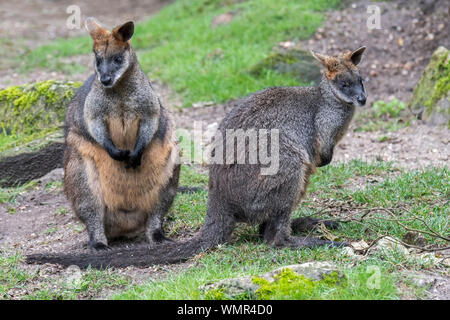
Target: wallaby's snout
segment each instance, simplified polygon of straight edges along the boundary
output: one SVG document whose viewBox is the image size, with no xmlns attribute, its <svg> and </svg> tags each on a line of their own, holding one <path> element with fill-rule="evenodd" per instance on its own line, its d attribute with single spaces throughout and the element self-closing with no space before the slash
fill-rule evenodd
<svg viewBox="0 0 450 320">
<path fill-rule="evenodd" d="M 359 104 L 359 106 L 364 106 L 366 103 L 367 98 L 365 94 L 361 94 L 358 98 L 357 100 Z"/>
<path fill-rule="evenodd" d="M 93 49 L 95 56 L 95 69 L 98 79 L 104 87 L 109 88 L 113 87 L 122 77 L 132 65 L 135 59 L 131 49 L 130 40 L 134 32 L 134 23 L 131 21 L 125 23 L 114 28 L 111 32 L 104 28 L 93 18 L 87 18 L 85 24 L 86 29 L 90 34 L 93 40 Z"/>
<path fill-rule="evenodd" d="M 361 75 L 357 66 L 360 62 L 366 47 L 362 47 L 354 51 L 347 51 L 342 54 L 335 56 L 329 56 L 311 51 L 312 55 L 325 67 L 325 77 L 333 93 L 337 99 L 349 105 L 358 106 L 362 107 L 366 104 L 367 96 Z"/>
</svg>

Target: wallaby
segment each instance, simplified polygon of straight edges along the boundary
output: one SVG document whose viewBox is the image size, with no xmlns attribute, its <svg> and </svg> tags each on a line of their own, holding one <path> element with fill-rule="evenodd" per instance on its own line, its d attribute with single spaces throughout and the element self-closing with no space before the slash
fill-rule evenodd
<svg viewBox="0 0 450 320">
<path fill-rule="evenodd" d="M 306 225 L 312 225 L 318 222 L 307 219 L 297 219 L 291 222 L 291 213 L 298 205 L 306 191 L 310 175 L 315 172 L 316 167 L 327 165 L 332 159 L 334 147 L 345 133 L 353 116 L 356 106 L 365 106 L 366 92 L 357 66 L 366 47 L 362 47 L 354 51 L 348 51 L 335 57 L 312 52 L 313 56 L 322 64 L 325 70 L 322 80 L 317 87 L 275 87 L 266 89 L 251 95 L 239 102 L 221 123 L 218 130 L 223 138 L 214 143 L 225 143 L 226 130 L 249 129 L 279 129 L 279 167 L 277 173 L 270 175 L 261 175 L 262 164 L 212 163 L 210 167 L 209 192 L 206 220 L 199 233 L 191 239 L 180 243 L 168 243 L 152 248 L 151 255 L 147 246 L 136 248 L 125 248 L 110 252 L 79 255 L 59 255 L 47 256 L 43 259 L 42 255 L 28 256 L 28 262 L 47 262 L 69 265 L 73 264 L 83 267 L 91 266 L 97 268 L 107 267 L 144 266 L 153 264 L 172 263 L 186 260 L 196 254 L 229 240 L 236 222 L 244 222 L 254 225 L 260 225 L 260 233 L 264 240 L 273 246 L 300 248 L 321 245 L 341 246 L 346 244 L 306 237 L 291 236 L 291 226 L 302 228 Z M 275 143 L 271 138 L 268 148 Z M 249 155 L 248 147 L 245 154 Z"/>
<path fill-rule="evenodd" d="M 95 57 L 95 71 L 77 92 L 68 106 L 65 121 L 65 135 L 66 147 L 64 157 L 64 189 L 76 215 L 86 226 L 89 237 L 89 241 L 91 249 L 107 249 L 109 240 L 120 237 L 129 237 L 145 232 L 148 242 L 152 245 L 165 239 L 162 230 L 163 219 L 173 201 L 177 188 L 180 168 L 178 162 L 179 151 L 170 114 L 162 105 L 145 74 L 142 70 L 132 49 L 130 40 L 134 32 L 134 25 L 131 21 L 114 28 L 111 32 L 101 27 L 95 19 L 87 18 L 85 25 L 93 40 L 93 49 Z"/>
</svg>

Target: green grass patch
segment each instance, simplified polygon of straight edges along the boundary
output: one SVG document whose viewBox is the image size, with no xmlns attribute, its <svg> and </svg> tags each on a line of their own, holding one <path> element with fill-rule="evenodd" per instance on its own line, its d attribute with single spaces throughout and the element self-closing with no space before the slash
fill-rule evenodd
<svg viewBox="0 0 450 320">
<path fill-rule="evenodd" d="M 198 101 L 210 101 L 219 102 L 246 95 L 269 86 L 280 85 L 298 85 L 295 79 L 288 75 L 284 75 L 268 70 L 257 76 L 250 75 L 250 68 L 266 57 L 278 42 L 290 39 L 306 39 L 311 36 L 324 20 L 323 11 L 334 8 L 340 4 L 340 0 L 305 0 L 301 1 L 287 0 L 274 1 L 266 0 L 231 1 L 217 0 L 178 0 L 136 27 L 135 36 L 132 41 L 133 45 L 138 51 L 139 60 L 144 70 L 172 86 L 183 99 L 183 104 L 187 106 Z M 68 39 L 60 39 L 34 49 L 29 53 L 20 58 L 24 60 L 23 70 L 29 70 L 37 67 L 68 72 L 72 66 L 61 62 L 63 57 L 87 54 L 91 51 L 91 40 L 87 36 Z M 234 16 L 230 23 L 213 27 L 211 23 L 214 17 L 230 11 Z"/>
</svg>

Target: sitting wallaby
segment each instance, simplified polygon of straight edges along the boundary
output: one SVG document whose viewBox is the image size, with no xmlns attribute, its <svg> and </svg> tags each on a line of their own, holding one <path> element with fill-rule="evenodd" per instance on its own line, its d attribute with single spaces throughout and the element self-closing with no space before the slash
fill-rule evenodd
<svg viewBox="0 0 450 320">
<path fill-rule="evenodd" d="M 260 225 L 260 231 L 264 240 L 273 246 L 300 248 L 321 245 L 345 245 L 345 244 L 305 237 L 291 236 L 291 214 L 305 194 L 310 175 L 315 172 L 316 167 L 327 165 L 332 159 L 334 147 L 343 136 L 347 129 L 355 111 L 355 106 L 364 106 L 366 101 L 366 93 L 357 66 L 366 47 L 362 47 L 353 52 L 349 51 L 336 56 L 328 56 L 312 52 L 313 56 L 325 67 L 323 79 L 317 87 L 273 87 L 256 93 L 240 101 L 221 123 L 218 130 L 223 138 L 219 143 L 225 143 L 226 130 L 247 129 L 279 129 L 279 167 L 277 173 L 270 175 L 260 175 L 262 164 L 227 164 L 213 163 L 210 168 L 209 191 L 206 220 L 199 233 L 191 239 L 180 243 L 169 243 L 153 248 L 150 255 L 147 247 L 133 248 L 125 248 L 110 252 L 79 255 L 56 255 L 43 259 L 41 255 L 28 256 L 28 262 L 49 262 L 67 265 L 74 264 L 84 268 L 90 265 L 97 268 L 110 266 L 123 267 L 130 265 L 145 266 L 153 264 L 172 263 L 185 260 L 202 251 L 229 240 L 236 222 L 243 222 Z M 302 227 L 305 222 L 311 224 L 310 220 L 295 220 L 293 224 Z"/>
<path fill-rule="evenodd" d="M 68 106 L 65 122 L 65 134 L 66 148 L 64 156 L 64 165 L 65 173 L 64 182 L 65 192 L 77 217 L 86 225 L 91 248 L 96 249 L 108 248 L 108 241 L 115 238 L 133 236 L 145 231 L 148 242 L 152 244 L 160 242 L 165 239 L 162 230 L 162 221 L 172 203 L 178 185 L 179 167 L 178 160 L 179 152 L 171 117 L 155 93 L 146 75 L 141 69 L 129 42 L 134 32 L 134 25 L 131 21 L 114 28 L 111 32 L 101 27 L 95 19 L 87 18 L 85 25 L 93 40 L 93 49 L 95 56 L 95 74 L 90 77 L 77 92 Z"/>
</svg>

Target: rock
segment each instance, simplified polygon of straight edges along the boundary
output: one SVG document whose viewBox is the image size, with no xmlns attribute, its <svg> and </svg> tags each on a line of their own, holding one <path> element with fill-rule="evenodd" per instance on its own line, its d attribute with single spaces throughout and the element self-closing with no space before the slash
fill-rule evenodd
<svg viewBox="0 0 450 320">
<path fill-rule="evenodd" d="M 448 95 L 438 101 L 435 108 L 436 112 L 431 113 L 429 117 L 428 124 L 430 125 L 437 126 L 449 124 L 450 112 L 450 93 L 446 93 Z"/>
<path fill-rule="evenodd" d="M 426 289 L 430 289 L 436 282 L 436 277 L 417 272 L 405 271 L 403 274 L 407 280 L 411 281 L 412 283 L 418 287 Z"/>
<path fill-rule="evenodd" d="M 426 252 L 428 253 L 424 253 L 420 255 L 419 254 L 419 259 L 422 260 L 423 263 L 435 265 L 439 264 L 441 261 L 440 259 L 436 257 L 434 253 Z"/>
<path fill-rule="evenodd" d="M 352 242 L 351 245 L 354 250 L 364 250 L 368 248 L 370 246 L 363 240 L 361 240 L 357 242 Z"/>
<path fill-rule="evenodd" d="M 312 281 L 319 281 L 323 279 L 325 275 L 335 275 L 340 279 L 345 277 L 342 272 L 338 270 L 337 266 L 331 262 L 326 262 L 316 261 L 302 264 L 292 265 L 282 267 L 266 273 L 257 277 L 257 278 L 266 280 L 269 283 L 274 283 L 282 272 L 286 271 L 293 272 L 297 275 L 303 276 Z M 200 288 L 202 292 L 206 295 L 216 292 L 220 292 L 220 294 L 230 298 L 236 298 L 244 296 L 244 295 L 250 298 L 257 298 L 256 291 L 260 288 L 259 284 L 255 283 L 255 278 L 250 276 L 227 279 L 205 285 Z"/>
<path fill-rule="evenodd" d="M 414 90 L 413 96 L 409 104 L 410 109 L 421 118 L 431 125 L 449 124 L 450 116 L 450 69 L 449 52 L 446 48 L 441 46 L 433 53 L 431 61 L 424 71 L 422 76 Z"/>
<path fill-rule="evenodd" d="M 252 282 L 252 277 L 246 276 L 247 277 L 242 277 L 222 280 L 216 283 L 212 283 L 201 287 L 200 289 L 206 294 L 213 291 L 219 291 L 227 296 L 235 298 L 245 294 L 248 294 L 249 297 L 255 297 L 255 292 L 260 286 Z"/>
<path fill-rule="evenodd" d="M 310 53 L 302 50 L 293 49 L 283 52 L 279 52 L 273 53 L 268 56 L 249 70 L 250 74 L 256 77 L 260 77 L 268 70 L 273 70 L 280 73 L 289 74 L 298 80 L 301 84 L 317 84 L 321 78 L 320 68 L 316 60 L 312 57 Z"/>
<path fill-rule="evenodd" d="M 314 262 L 309 262 L 301 264 L 292 265 L 281 267 L 275 270 L 265 274 L 273 279 L 273 276 L 280 273 L 283 270 L 288 268 L 295 272 L 295 273 L 300 274 L 315 281 L 321 280 L 325 274 L 330 274 L 336 272 L 342 276 L 341 272 L 337 268 L 337 267 L 333 262 L 323 261 L 312 261 Z"/>
<path fill-rule="evenodd" d="M 448 277 L 444 277 L 438 274 L 430 273 L 426 273 L 411 271 L 403 271 L 402 275 L 404 279 L 418 287 L 426 290 L 427 295 L 427 299 L 440 300 L 450 300 L 450 282 Z"/>
</svg>

